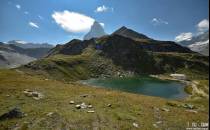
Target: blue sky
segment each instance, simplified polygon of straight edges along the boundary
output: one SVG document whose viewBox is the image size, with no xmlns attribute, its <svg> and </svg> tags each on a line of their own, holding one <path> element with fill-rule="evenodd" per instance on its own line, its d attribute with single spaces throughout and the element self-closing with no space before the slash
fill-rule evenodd
<svg viewBox="0 0 210 130">
<path fill-rule="evenodd" d="M 193 36 L 209 29 L 209 1 L 207 0 L 0 0 L 0 41 L 5 42 L 11 40 L 22 40 L 32 42 L 47 42 L 53 44 L 59 44 L 67 42 L 75 38 L 82 38 L 83 36 L 88 30 L 94 20 L 99 21 L 104 27 L 106 32 L 109 34 L 122 26 L 126 26 L 155 39 L 164 40 L 175 40 L 179 41 L 188 39 Z"/>
</svg>

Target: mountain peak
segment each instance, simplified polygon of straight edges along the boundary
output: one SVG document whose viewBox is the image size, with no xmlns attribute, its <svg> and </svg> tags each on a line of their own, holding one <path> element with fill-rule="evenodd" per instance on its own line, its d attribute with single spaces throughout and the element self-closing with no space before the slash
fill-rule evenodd
<svg viewBox="0 0 210 130">
<path fill-rule="evenodd" d="M 120 35 L 126 37 L 133 39 L 150 39 L 150 38 L 143 34 L 137 32 L 124 26 L 122 26 L 122 27 L 118 29 L 118 30 L 113 33 L 114 34 Z"/>
<path fill-rule="evenodd" d="M 117 30 L 125 30 L 129 29 L 125 26 L 123 26 L 119 29 Z"/>
<path fill-rule="evenodd" d="M 84 36 L 84 40 L 89 40 L 93 38 L 98 38 L 103 36 L 106 35 L 106 34 L 103 27 L 99 22 L 95 21 L 91 27 L 90 31 Z"/>
</svg>

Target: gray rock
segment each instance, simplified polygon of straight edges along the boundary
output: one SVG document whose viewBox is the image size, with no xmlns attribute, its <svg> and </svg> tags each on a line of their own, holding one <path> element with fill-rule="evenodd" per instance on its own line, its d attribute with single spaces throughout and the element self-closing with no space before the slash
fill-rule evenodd
<svg viewBox="0 0 210 130">
<path fill-rule="evenodd" d="M 24 96 L 31 97 L 35 100 L 39 100 L 43 98 L 44 96 L 44 95 L 36 91 L 32 91 L 27 89 L 22 92 L 26 95 Z"/>
<path fill-rule="evenodd" d="M 75 102 L 74 101 L 70 101 L 69 104 L 75 104 Z"/>
<path fill-rule="evenodd" d="M 21 118 L 25 116 L 25 114 L 19 109 L 21 108 L 15 108 L 9 111 L 10 112 L 4 113 L 4 114 L 0 116 L 0 120 L 10 119 L 17 118 Z"/>
<path fill-rule="evenodd" d="M 81 109 L 81 104 L 80 106 L 79 104 L 75 106 L 77 109 Z"/>
<path fill-rule="evenodd" d="M 181 107 L 188 109 L 194 109 L 196 107 L 194 105 L 190 104 L 182 104 Z"/>
<path fill-rule="evenodd" d="M 81 105 L 80 103 L 81 109 L 85 109 L 89 106 L 84 103 L 82 103 Z"/>
</svg>

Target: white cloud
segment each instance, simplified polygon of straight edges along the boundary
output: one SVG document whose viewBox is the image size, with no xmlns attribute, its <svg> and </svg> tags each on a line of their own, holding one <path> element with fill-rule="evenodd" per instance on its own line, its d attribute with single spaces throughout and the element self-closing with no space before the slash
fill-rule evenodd
<svg viewBox="0 0 210 130">
<path fill-rule="evenodd" d="M 175 41 L 178 42 L 185 41 L 189 41 L 194 37 L 192 36 L 200 35 L 209 30 L 209 20 L 207 19 L 205 19 L 201 21 L 196 25 L 197 29 L 197 32 L 193 34 L 193 33 L 190 32 L 186 33 L 182 33 L 175 37 Z"/>
<path fill-rule="evenodd" d="M 90 29 L 92 25 L 95 20 L 92 18 L 83 14 L 82 14 L 75 12 L 71 12 L 67 10 L 66 10 L 62 12 L 54 12 L 52 15 L 52 17 L 58 25 L 60 25 L 65 31 L 77 33 L 81 32 L 85 32 L 89 30 Z"/>
<path fill-rule="evenodd" d="M 159 18 L 153 18 L 151 22 L 152 22 L 153 25 L 159 25 L 163 24 L 168 25 L 169 23 L 168 22 L 163 20 Z"/>
<path fill-rule="evenodd" d="M 104 23 L 100 23 L 101 26 L 104 27 L 105 27 L 105 24 Z"/>
<path fill-rule="evenodd" d="M 186 41 L 190 41 L 192 39 L 193 35 L 191 32 L 187 32 L 189 33 L 182 33 L 175 37 L 175 41 L 177 42 Z"/>
<path fill-rule="evenodd" d="M 201 21 L 200 21 L 197 26 L 197 28 L 199 32 L 203 32 L 209 30 L 209 20 L 205 19 Z"/>
<path fill-rule="evenodd" d="M 15 5 L 18 10 L 20 10 L 21 9 L 21 5 L 17 4 L 18 5 Z"/>
<path fill-rule="evenodd" d="M 108 7 L 104 5 L 97 7 L 95 11 L 96 13 L 100 13 L 110 11 L 112 11 L 113 13 L 114 9 L 109 7 Z"/>
<path fill-rule="evenodd" d="M 34 28 L 39 28 L 39 27 L 36 23 L 32 22 L 29 22 L 29 25 Z"/>
</svg>

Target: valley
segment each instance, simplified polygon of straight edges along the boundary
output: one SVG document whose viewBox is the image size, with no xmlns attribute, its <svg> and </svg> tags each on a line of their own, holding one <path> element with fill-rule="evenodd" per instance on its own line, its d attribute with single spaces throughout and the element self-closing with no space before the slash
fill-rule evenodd
<svg viewBox="0 0 210 130">
<path fill-rule="evenodd" d="M 122 27 L 112 34 L 99 37 L 95 37 L 88 40 L 79 40 L 75 39 L 63 45 L 57 45 L 46 53 L 43 57 L 36 60 L 12 69 L 0 69 L 0 103 L 1 107 L 0 112 L 0 129 L 23 130 L 42 130 L 66 129 L 81 130 L 85 129 L 96 130 L 100 129 L 107 130 L 116 130 L 114 129 L 131 130 L 139 129 L 148 130 L 167 130 L 165 129 L 178 130 L 188 128 L 189 123 L 207 123 L 209 108 L 208 104 L 209 98 L 209 57 L 202 55 L 171 41 L 163 41 L 155 40 L 125 27 Z M 103 87 L 92 87 L 98 84 L 84 84 L 80 81 L 87 81 L 93 79 L 101 79 L 106 80 L 98 83 L 108 82 L 104 87 L 112 88 L 113 81 L 118 85 L 116 89 L 107 89 Z M 171 74 L 182 74 L 187 79 L 181 80 L 173 81 Z M 131 87 L 135 87 L 134 91 L 130 91 Z M 155 95 L 160 92 L 162 95 Z M 181 92 L 177 93 L 181 88 Z M 171 98 L 175 95 L 175 98 Z"/>
</svg>

